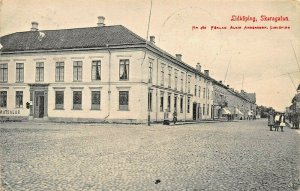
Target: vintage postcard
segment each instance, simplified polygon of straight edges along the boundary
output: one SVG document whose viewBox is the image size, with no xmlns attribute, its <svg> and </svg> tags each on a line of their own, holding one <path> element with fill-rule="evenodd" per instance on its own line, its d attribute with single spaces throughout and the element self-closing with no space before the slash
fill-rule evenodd
<svg viewBox="0 0 300 191">
<path fill-rule="evenodd" d="M 71 0 L 0 0 L 0 190 L 188 190 L 300 190 L 300 137 L 299 133 L 300 107 L 300 2 L 295 0 L 184 0 Z"/>
</svg>

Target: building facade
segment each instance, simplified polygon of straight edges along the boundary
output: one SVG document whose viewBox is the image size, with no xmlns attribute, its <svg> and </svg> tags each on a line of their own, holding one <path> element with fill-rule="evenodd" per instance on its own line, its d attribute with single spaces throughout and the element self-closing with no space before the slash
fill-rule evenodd
<svg viewBox="0 0 300 191">
<path fill-rule="evenodd" d="M 213 82 L 214 96 L 214 101 L 213 118 L 216 119 L 236 119 L 240 120 L 245 119 L 251 119 L 255 118 L 257 112 L 256 111 L 256 94 L 254 93 L 246 93 L 245 91 L 241 90 L 241 92 L 239 92 L 230 87 L 223 84 L 222 81 L 218 81 L 214 80 Z"/>
<path fill-rule="evenodd" d="M 105 26 L 103 17 L 99 17 L 98 27 L 56 30 L 38 30 L 38 24 L 33 21 L 31 31 L 14 33 L 1 37 L 0 78 L 0 120 L 29 120 L 40 119 L 58 121 L 97 121 L 143 123 L 147 121 L 149 115 L 152 122 L 158 122 L 163 120 L 165 110 L 172 114 L 175 110 L 180 121 L 211 119 L 212 115 L 213 93 L 212 79 L 209 75 L 209 71 L 202 72 L 199 64 L 195 69 L 183 62 L 180 53 L 175 57 L 157 47 L 152 36 L 148 42 L 121 25 L 111 26 Z"/>
</svg>

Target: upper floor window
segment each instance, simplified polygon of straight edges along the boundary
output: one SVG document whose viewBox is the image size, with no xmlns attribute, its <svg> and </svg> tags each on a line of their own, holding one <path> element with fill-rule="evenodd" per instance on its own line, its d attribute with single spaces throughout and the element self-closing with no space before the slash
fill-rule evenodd
<svg viewBox="0 0 300 191">
<path fill-rule="evenodd" d="M 82 81 L 82 61 L 74 61 L 73 64 L 73 80 L 76 81 Z"/>
<path fill-rule="evenodd" d="M 0 107 L 5 108 L 7 107 L 7 91 L 0 91 Z"/>
<path fill-rule="evenodd" d="M 203 88 L 203 98 L 205 98 L 206 90 L 207 89 Z"/>
<path fill-rule="evenodd" d="M 55 79 L 57 82 L 62 81 L 64 81 L 64 62 L 58 62 L 57 61 L 56 66 L 55 77 L 56 75 Z"/>
<path fill-rule="evenodd" d="M 44 63 L 42 62 L 37 62 L 36 65 L 36 82 L 43 82 L 44 80 Z"/>
<path fill-rule="evenodd" d="M 191 76 L 188 76 L 188 93 L 190 93 L 190 92 L 191 86 L 190 88 L 191 84 Z"/>
<path fill-rule="evenodd" d="M 153 60 L 151 59 L 149 59 L 149 77 L 148 82 L 151 83 L 152 83 L 153 73 Z"/>
<path fill-rule="evenodd" d="M 171 77 L 172 67 L 168 67 L 168 87 L 171 87 Z"/>
<path fill-rule="evenodd" d="M 164 64 L 162 64 L 161 67 L 161 85 L 164 86 Z"/>
<path fill-rule="evenodd" d="M 5 64 L 0 64 L 0 82 L 7 82 L 8 80 L 8 64 L 7 63 Z"/>
<path fill-rule="evenodd" d="M 198 92 L 198 96 L 200 99 L 201 95 L 201 86 L 199 86 Z"/>
<path fill-rule="evenodd" d="M 129 59 L 121 59 L 119 63 L 119 74 L 120 80 L 128 80 L 129 78 Z"/>
<path fill-rule="evenodd" d="M 182 71 L 181 76 L 181 86 L 180 84 L 181 88 L 181 91 L 183 91 L 183 83 L 184 73 Z"/>
<path fill-rule="evenodd" d="M 99 60 L 94 60 L 96 61 L 92 61 L 92 80 L 101 80 L 101 61 Z"/>
<path fill-rule="evenodd" d="M 23 106 L 23 91 L 16 91 L 16 101 L 15 99 L 16 108 L 22 108 Z"/>
<path fill-rule="evenodd" d="M 16 82 L 23 82 L 24 80 L 24 63 L 16 63 Z"/>
<path fill-rule="evenodd" d="M 194 92 L 194 96 L 198 95 L 197 94 L 197 85 L 195 85 Z"/>
<path fill-rule="evenodd" d="M 178 76 L 178 70 L 175 69 L 175 90 L 177 90 Z"/>
</svg>

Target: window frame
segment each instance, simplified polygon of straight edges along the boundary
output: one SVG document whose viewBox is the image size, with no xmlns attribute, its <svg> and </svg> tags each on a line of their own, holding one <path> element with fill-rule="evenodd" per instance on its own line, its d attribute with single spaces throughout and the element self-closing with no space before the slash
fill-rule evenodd
<svg viewBox="0 0 300 191">
<path fill-rule="evenodd" d="M 99 90 L 92 90 L 91 93 L 91 110 L 100 110 L 101 106 L 101 91 Z M 99 104 L 96 104 L 92 102 L 95 100 L 93 96 L 93 94 L 96 94 L 96 92 L 99 96 L 98 100 Z"/>
<path fill-rule="evenodd" d="M 8 81 L 8 64 L 6 63 L 1 63 L 0 66 L 0 83 L 7 83 Z"/>
<path fill-rule="evenodd" d="M 129 91 L 120 90 L 119 93 L 119 111 L 129 111 Z M 127 98 L 127 101 L 126 99 L 127 104 L 125 104 L 121 105 L 121 96 L 125 96 L 126 94 Z M 125 95 L 120 95 L 123 94 Z"/>
<path fill-rule="evenodd" d="M 82 81 L 83 73 L 83 62 L 81 61 L 73 61 L 73 81 L 76 82 L 80 82 Z"/>
<path fill-rule="evenodd" d="M 65 71 L 64 69 L 65 63 L 63 62 L 56 62 L 55 67 L 55 82 L 64 82 L 64 71 Z"/>
<path fill-rule="evenodd" d="M 92 60 L 91 76 L 92 81 L 100 81 L 101 79 L 101 73 L 102 65 L 101 60 Z M 97 79 L 97 68 L 99 68 L 99 79 Z M 93 72 L 95 68 L 95 77 L 94 79 Z M 99 62 L 99 66 L 98 64 Z"/>
<path fill-rule="evenodd" d="M 130 66 L 130 60 L 128 59 L 120 59 L 119 62 L 119 80 L 121 81 L 125 81 L 129 80 L 129 76 L 130 72 L 129 74 Z M 124 70 L 126 67 L 127 66 L 128 66 L 126 78 L 124 77 L 125 78 L 121 78 L 121 66 L 124 65 Z M 124 62 L 124 64 L 121 63 Z"/>
<path fill-rule="evenodd" d="M 55 110 L 63 110 L 64 108 L 64 91 L 60 90 L 56 90 L 55 93 Z M 58 103 L 58 98 L 57 100 L 58 96 L 57 97 L 58 93 L 62 93 L 62 101 L 61 99 L 62 103 Z"/>
<path fill-rule="evenodd" d="M 18 108 L 23 108 L 23 91 L 16 91 L 15 98 L 15 107 Z"/>
<path fill-rule="evenodd" d="M 16 63 L 16 83 L 23 83 L 24 81 L 24 63 Z"/>
<path fill-rule="evenodd" d="M 7 93 L 8 95 L 7 91 L 0 91 L 0 108 L 7 108 Z"/>
<path fill-rule="evenodd" d="M 82 94 L 83 96 L 82 91 L 76 91 L 78 90 L 74 91 L 73 92 L 73 100 L 72 104 L 73 102 L 72 106 L 73 110 L 82 110 Z M 76 95 L 80 95 L 80 99 L 77 100 L 81 102 L 79 103 L 75 103 L 75 97 Z"/>
<path fill-rule="evenodd" d="M 44 80 L 44 62 L 36 62 L 36 69 L 35 76 L 36 74 L 35 79 L 35 81 L 38 82 L 43 82 Z"/>
</svg>

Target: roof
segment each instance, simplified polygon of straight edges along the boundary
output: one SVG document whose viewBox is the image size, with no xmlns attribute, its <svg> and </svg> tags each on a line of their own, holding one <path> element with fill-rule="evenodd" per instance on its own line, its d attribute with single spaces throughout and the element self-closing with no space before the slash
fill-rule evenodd
<svg viewBox="0 0 300 191">
<path fill-rule="evenodd" d="M 94 27 L 69 29 L 51 30 L 31 31 L 23 32 L 19 32 L 11 34 L 1 37 L 0 42 L 2 46 L 1 52 L 5 53 L 6 52 L 24 51 L 45 50 L 70 49 L 79 48 L 87 48 L 104 47 L 108 44 L 112 45 L 133 44 L 145 43 L 147 41 L 140 37 L 125 27 L 121 25 L 116 25 L 112 26 Z"/>
</svg>

